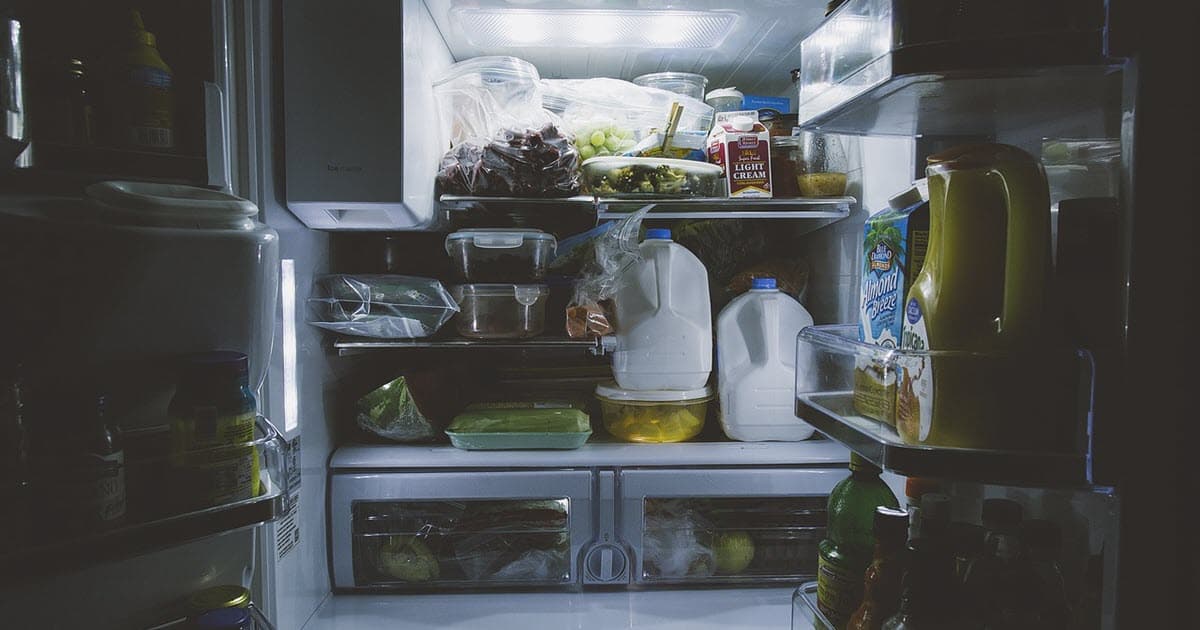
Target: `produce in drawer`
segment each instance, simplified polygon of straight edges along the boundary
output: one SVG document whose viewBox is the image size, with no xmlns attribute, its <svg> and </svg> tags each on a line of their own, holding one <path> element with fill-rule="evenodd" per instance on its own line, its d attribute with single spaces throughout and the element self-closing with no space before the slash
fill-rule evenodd
<svg viewBox="0 0 1200 630">
<path fill-rule="evenodd" d="M 718 533 L 715 538 L 714 547 L 716 558 L 716 569 L 718 573 L 727 574 L 737 574 L 743 572 L 749 567 L 755 556 L 755 548 L 754 541 L 747 532 L 740 531 Z"/>
<path fill-rule="evenodd" d="M 406 582 L 424 582 L 438 579 L 440 573 L 438 561 L 428 547 L 415 536 L 407 535 L 389 536 L 379 550 L 376 560 L 376 568 L 381 574 Z"/>
<path fill-rule="evenodd" d="M 643 572 L 647 577 L 675 579 L 686 578 L 703 578 L 712 576 L 717 569 L 717 560 L 711 523 L 695 510 L 687 500 L 649 500 L 645 502 L 645 530 L 643 536 Z"/>
<path fill-rule="evenodd" d="M 454 542 L 454 556 L 466 577 L 472 580 L 494 580 L 544 582 L 561 582 L 570 576 L 570 540 L 567 531 L 567 500 L 543 500 L 539 501 L 499 501 L 468 505 L 462 521 L 458 524 L 457 531 L 463 535 Z"/>
</svg>

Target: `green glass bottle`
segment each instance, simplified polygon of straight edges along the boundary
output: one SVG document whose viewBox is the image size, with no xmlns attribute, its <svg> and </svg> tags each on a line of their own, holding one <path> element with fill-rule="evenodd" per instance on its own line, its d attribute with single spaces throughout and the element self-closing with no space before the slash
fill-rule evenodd
<svg viewBox="0 0 1200 630">
<path fill-rule="evenodd" d="M 881 469 L 852 452 L 849 467 L 851 475 L 834 486 L 828 500 L 826 538 L 819 543 L 818 606 L 836 628 L 842 629 L 859 606 L 863 597 L 864 573 L 872 558 L 874 543 L 873 528 L 875 509 L 880 506 L 899 508 L 899 501 L 880 477 Z"/>
</svg>

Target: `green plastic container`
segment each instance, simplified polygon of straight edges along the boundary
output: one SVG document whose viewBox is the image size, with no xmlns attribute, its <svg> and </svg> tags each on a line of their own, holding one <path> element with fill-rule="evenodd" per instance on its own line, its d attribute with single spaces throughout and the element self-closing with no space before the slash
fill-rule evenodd
<svg viewBox="0 0 1200 630">
<path fill-rule="evenodd" d="M 469 450 L 556 449 L 573 449 L 581 447 L 592 434 L 588 415 L 581 410 L 563 405 L 550 407 L 523 404 L 518 406 L 471 408 L 456 417 L 445 432 L 454 447 Z"/>
</svg>

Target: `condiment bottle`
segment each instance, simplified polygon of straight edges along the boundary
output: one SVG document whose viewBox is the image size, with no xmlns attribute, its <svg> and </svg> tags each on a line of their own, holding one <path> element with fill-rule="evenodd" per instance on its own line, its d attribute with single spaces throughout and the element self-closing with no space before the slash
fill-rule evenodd
<svg viewBox="0 0 1200 630">
<path fill-rule="evenodd" d="M 826 538 L 819 543 L 818 576 L 818 607 L 837 628 L 842 628 L 861 603 L 864 573 L 870 562 L 874 543 L 873 528 L 875 509 L 880 506 L 899 508 L 898 500 L 880 477 L 881 469 L 855 453 L 851 453 L 849 468 L 852 474 L 834 487 L 828 500 Z"/>
<path fill-rule="evenodd" d="M 170 418 L 172 467 L 180 485 L 180 496 L 185 497 L 185 508 L 203 508 L 251 498 L 259 494 L 259 456 L 253 444 L 256 415 L 256 400 L 249 387 L 248 359 L 245 354 L 229 351 L 216 351 L 192 355 L 184 359 L 178 387 L 167 411 Z"/>
<path fill-rule="evenodd" d="M 35 478 L 36 492 L 44 506 L 44 516 L 52 519 L 46 524 L 50 530 L 84 530 L 114 527 L 123 522 L 126 514 L 125 460 L 121 432 L 108 418 L 108 401 L 105 395 L 72 393 L 64 395 L 60 393 L 44 400 L 34 455 L 37 472 Z"/>
<path fill-rule="evenodd" d="M 176 148 L 174 73 L 158 53 L 156 36 L 146 30 L 139 11 L 131 11 L 128 46 L 121 55 L 113 76 L 105 89 L 111 98 L 109 105 L 116 144 L 140 149 L 169 150 Z"/>
<path fill-rule="evenodd" d="M 965 627 L 954 620 L 951 612 L 947 605 L 947 594 L 939 590 L 940 577 L 950 568 L 945 566 L 940 555 L 928 553 L 918 541 L 909 545 L 909 565 L 905 571 L 899 612 L 883 623 L 880 630 L 961 630 Z"/>
<path fill-rule="evenodd" d="M 901 510 L 881 506 L 876 508 L 874 519 L 874 530 L 876 541 L 873 559 L 864 576 L 864 594 L 862 602 L 847 624 L 847 630 L 878 630 L 884 621 L 896 613 L 899 605 L 907 525 L 909 520 L 907 513 Z"/>
</svg>

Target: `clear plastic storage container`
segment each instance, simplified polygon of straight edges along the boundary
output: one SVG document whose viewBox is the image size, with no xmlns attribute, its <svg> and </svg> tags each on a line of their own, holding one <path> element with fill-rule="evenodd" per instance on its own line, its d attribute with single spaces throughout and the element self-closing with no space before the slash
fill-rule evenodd
<svg viewBox="0 0 1200 630">
<path fill-rule="evenodd" d="M 544 279 L 547 265 L 555 253 L 557 242 L 554 236 L 538 230 L 516 229 L 473 229 L 456 231 L 446 238 L 445 249 L 453 261 L 460 280 L 468 282 L 536 282 Z"/>
<path fill-rule="evenodd" d="M 633 79 L 633 83 L 640 86 L 656 88 L 665 90 L 703 101 L 708 81 L 703 75 L 681 72 L 660 72 L 641 75 Z"/>
<path fill-rule="evenodd" d="M 312 325 L 339 333 L 380 338 L 409 338 L 426 337 L 433 334 L 459 310 L 455 301 L 438 280 L 398 275 L 367 274 L 363 275 L 330 275 L 316 279 L 309 300 L 309 321 Z"/>
<path fill-rule="evenodd" d="M 744 96 L 737 88 L 722 88 L 711 91 L 705 97 L 705 102 L 713 108 L 715 112 L 736 111 L 741 109 Z"/>
<path fill-rule="evenodd" d="M 597 386 L 595 395 L 600 402 L 604 427 L 612 435 L 624 440 L 634 442 L 660 443 L 685 441 L 698 435 L 704 426 L 708 405 L 713 396 L 711 387 L 707 387 L 691 390 L 654 390 L 640 391 L 620 388 L 614 382 Z"/>
<path fill-rule="evenodd" d="M 547 285 L 489 284 L 464 284 L 452 287 L 451 292 L 460 309 L 460 314 L 455 320 L 458 332 L 461 336 L 483 339 L 525 338 L 542 334 L 545 326 L 545 308 L 549 292 Z"/>
<path fill-rule="evenodd" d="M 469 139 L 484 139 L 492 137 L 495 130 L 518 123 L 535 126 L 546 119 L 538 115 L 542 106 L 539 73 L 531 63 L 515 57 L 497 56 L 486 56 L 473 58 L 454 64 L 440 77 L 433 81 L 433 90 L 444 131 L 453 146 Z"/>
<path fill-rule="evenodd" d="M 513 403 L 507 405 L 470 408 L 455 418 L 445 432 L 455 447 L 468 450 L 549 449 L 572 449 L 581 447 L 591 434 L 590 420 L 586 413 L 565 403 L 550 408 L 541 403 Z"/>
<path fill-rule="evenodd" d="M 593 158 L 583 163 L 583 192 L 603 197 L 717 197 L 723 177 L 721 166 L 696 161 L 665 158 L 608 156 Z"/>
</svg>

